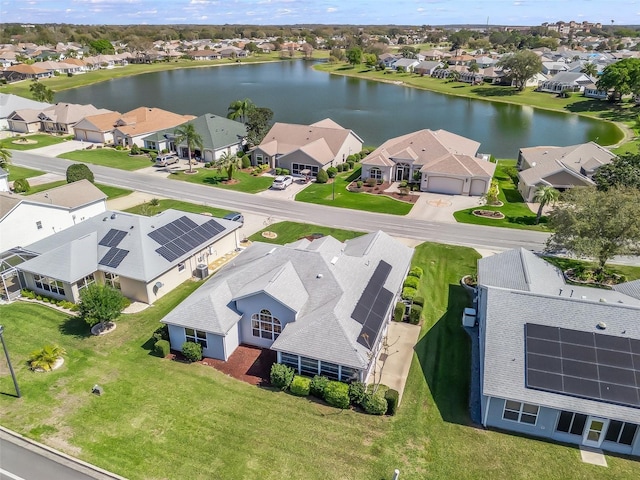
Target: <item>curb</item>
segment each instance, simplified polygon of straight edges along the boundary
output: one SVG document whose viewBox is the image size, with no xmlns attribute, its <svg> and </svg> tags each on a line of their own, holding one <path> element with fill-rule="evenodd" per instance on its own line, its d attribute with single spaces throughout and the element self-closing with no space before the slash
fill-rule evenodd
<svg viewBox="0 0 640 480">
<path fill-rule="evenodd" d="M 76 458 L 31 439 L 27 438 L 20 434 L 4 427 L 0 425 L 0 436 L 15 444 L 26 444 L 31 451 L 35 451 L 50 459 L 56 461 L 60 458 L 60 463 L 68 467 L 90 476 L 98 480 L 128 480 L 128 479 Z M 37 450 L 41 450 L 45 452 L 37 452 Z"/>
</svg>

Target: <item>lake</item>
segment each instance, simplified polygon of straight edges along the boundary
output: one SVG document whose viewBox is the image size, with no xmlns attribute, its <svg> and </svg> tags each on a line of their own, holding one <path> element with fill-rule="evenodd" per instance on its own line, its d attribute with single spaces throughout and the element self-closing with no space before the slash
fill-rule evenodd
<svg viewBox="0 0 640 480">
<path fill-rule="evenodd" d="M 363 139 L 366 145 L 376 146 L 390 138 L 422 129 L 443 129 L 481 142 L 480 152 L 492 154 L 499 158 L 516 158 L 519 148 L 540 145 L 566 146 L 593 140 L 605 145 L 615 143 L 621 139 L 621 132 L 612 124 L 574 115 L 539 110 L 528 107 L 467 99 L 396 85 L 334 75 L 313 70 L 311 62 L 299 61 L 208 67 L 167 71 L 122 78 L 57 93 L 55 100 L 76 103 L 91 103 L 98 107 L 125 112 L 141 106 L 157 107 L 178 113 L 198 115 L 208 113 L 226 115 L 229 104 L 236 99 L 249 98 L 257 105 L 274 110 L 274 121 L 307 124 L 329 117 L 344 127 L 351 129 Z"/>
</svg>

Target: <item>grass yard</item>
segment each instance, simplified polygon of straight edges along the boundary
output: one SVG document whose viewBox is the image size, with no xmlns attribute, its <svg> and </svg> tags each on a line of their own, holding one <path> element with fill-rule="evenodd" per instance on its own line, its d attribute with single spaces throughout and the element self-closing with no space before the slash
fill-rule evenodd
<svg viewBox="0 0 640 480">
<path fill-rule="evenodd" d="M 640 279 L 640 266 L 623 265 L 619 265 L 607 262 L 605 270 L 609 272 L 624 275 L 627 281 L 631 281 Z M 569 258 L 546 256 L 545 260 L 563 270 L 585 265 L 591 267 L 596 268 L 597 264 L 594 262 L 579 260 Z"/>
<path fill-rule="evenodd" d="M 106 195 L 108 200 L 116 198 L 130 194 L 132 191 L 118 187 L 110 186 L 102 184 L 94 184 L 99 189 Z M 30 195 L 55 188 L 67 184 L 66 180 L 60 180 L 40 185 L 32 186 L 30 190 L 25 195 Z"/>
<path fill-rule="evenodd" d="M 510 167 L 515 167 L 517 161 L 513 160 L 498 160 L 498 164 L 494 176 L 499 185 L 499 200 L 505 204 L 500 207 L 484 205 L 454 212 L 454 217 L 457 222 L 480 225 L 533 230 L 548 232 L 549 230 L 546 225 L 546 217 L 541 217 L 540 224 L 535 226 L 536 216 L 524 202 L 520 193 L 505 170 Z M 505 215 L 505 218 L 501 220 L 474 216 L 472 211 L 477 209 L 499 211 Z"/>
<path fill-rule="evenodd" d="M 251 241 L 259 241 L 267 243 L 280 244 L 292 243 L 304 237 L 313 235 L 317 233 L 325 235 L 330 235 L 339 240 L 343 241 L 363 235 L 365 233 L 338 229 L 336 228 L 285 221 L 271 225 L 247 238 Z M 261 235 L 263 231 L 269 231 L 277 233 L 277 237 L 273 239 L 266 238 Z"/>
<path fill-rule="evenodd" d="M 166 210 L 169 209 L 174 209 L 194 213 L 209 213 L 215 217 L 222 217 L 231 212 L 230 211 L 205 205 L 197 204 L 175 200 L 167 199 L 161 199 L 156 207 L 153 206 L 148 203 L 144 203 L 128 209 L 124 211 L 131 213 L 151 216 Z"/>
<path fill-rule="evenodd" d="M 351 192 L 346 189 L 349 183 L 360 177 L 361 166 L 357 165 L 354 171 L 339 173 L 334 180 L 335 185 L 331 183 L 321 184 L 313 183 L 296 195 L 295 200 L 297 201 L 357 210 L 398 215 L 404 215 L 408 214 L 414 204 L 396 200 L 390 197 L 383 195 L 376 195 L 365 193 Z"/>
<path fill-rule="evenodd" d="M 17 179 L 25 178 L 29 178 L 39 176 L 44 174 L 45 172 L 37 170 L 10 164 L 6 169 L 9 173 L 8 180 L 13 181 Z"/>
<path fill-rule="evenodd" d="M 79 150 L 62 154 L 58 156 L 60 158 L 92 164 L 110 167 L 130 171 L 148 167 L 153 165 L 149 157 L 143 156 L 129 156 L 127 151 L 119 151 L 112 148 L 101 148 L 103 149 Z"/>
<path fill-rule="evenodd" d="M 31 141 L 35 141 L 37 143 L 13 143 L 18 137 L 11 137 L 0 141 L 0 148 L 24 151 L 62 143 L 67 140 L 73 138 L 73 136 L 66 136 L 64 137 L 45 134 L 35 134 L 31 135 L 25 135 L 18 138 L 25 138 Z"/>
<path fill-rule="evenodd" d="M 161 318 L 200 284 L 189 281 L 143 312 L 121 318 L 115 331 L 101 338 L 88 335 L 88 327 L 81 321 L 41 306 L 21 303 L 0 306 L 7 344 L 24 397 L 12 398 L 13 385 L 1 358 L 0 405 L 5 426 L 132 479 L 169 478 L 290 479 L 389 479 L 397 467 L 405 478 L 436 479 L 608 479 L 635 478 L 638 462 L 607 455 L 608 468 L 583 464 L 576 448 L 470 427 L 467 406 L 469 375 L 469 340 L 460 325 L 461 312 L 469 300 L 458 282 L 462 275 L 474 272 L 478 253 L 467 248 L 425 243 L 418 247 L 412 263 L 425 269 L 421 293 L 425 296 L 425 318 L 400 409 L 395 417 L 383 418 L 335 409 L 304 398 L 242 383 L 205 366 L 168 361 L 149 355 L 150 337 Z M 47 343 L 57 343 L 68 351 L 63 368 L 48 374 L 30 373 L 25 363 L 29 353 Z M 89 393 L 95 383 L 105 388 L 101 397 Z M 298 236 L 307 226 L 286 227 Z M 288 241 L 284 233 L 279 240 Z"/>
<path fill-rule="evenodd" d="M 38 193 L 67 184 L 66 180 L 59 180 L 57 181 L 51 182 L 43 184 L 31 186 L 28 192 L 25 193 L 25 195 L 30 195 Z"/>
<path fill-rule="evenodd" d="M 191 174 L 187 174 L 181 171 L 172 173 L 168 178 L 199 184 L 213 186 L 224 189 L 248 193 L 257 193 L 266 190 L 271 187 L 273 181 L 273 177 L 265 176 L 254 176 L 247 172 L 235 170 L 233 177 L 237 182 L 229 184 L 221 183 L 228 179 L 227 174 L 223 171 L 221 172 L 216 169 L 208 168 L 199 165 L 193 169 L 197 169 L 197 173 Z"/>
</svg>

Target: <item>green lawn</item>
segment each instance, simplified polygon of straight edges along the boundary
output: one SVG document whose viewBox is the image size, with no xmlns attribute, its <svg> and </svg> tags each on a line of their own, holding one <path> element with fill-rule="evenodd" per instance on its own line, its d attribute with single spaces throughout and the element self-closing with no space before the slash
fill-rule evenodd
<svg viewBox="0 0 640 480">
<path fill-rule="evenodd" d="M 9 175 L 8 180 L 11 181 L 22 178 L 29 178 L 39 176 L 44 174 L 45 172 L 37 170 L 19 166 L 10 164 L 7 168 Z"/>
<path fill-rule="evenodd" d="M 227 174 L 223 171 L 221 172 L 216 169 L 208 168 L 198 165 L 196 168 L 198 173 L 190 174 L 185 173 L 182 171 L 172 173 L 168 178 L 199 184 L 213 186 L 224 189 L 249 193 L 256 193 L 269 189 L 273 181 L 273 177 L 265 176 L 254 176 L 249 173 L 242 171 L 235 171 L 233 177 L 236 182 L 231 184 L 221 183 L 228 179 Z"/>
<path fill-rule="evenodd" d="M 30 195 L 38 193 L 67 184 L 66 180 L 59 180 L 57 181 L 51 182 L 43 184 L 31 186 L 28 192 L 26 192 L 26 195 Z"/>
<path fill-rule="evenodd" d="M 126 151 L 119 151 L 112 148 L 101 148 L 103 149 L 79 150 L 62 154 L 57 157 L 85 163 L 93 164 L 131 171 L 154 165 L 148 156 L 129 156 Z"/>
<path fill-rule="evenodd" d="M 148 203 L 144 203 L 128 209 L 124 211 L 132 213 L 146 215 L 154 215 L 168 209 L 174 209 L 194 213 L 209 213 L 215 217 L 222 217 L 231 212 L 230 211 L 205 205 L 197 204 L 175 200 L 166 199 L 162 199 L 156 208 Z"/>
<path fill-rule="evenodd" d="M 292 243 L 304 237 L 315 234 L 330 235 L 339 240 L 343 241 L 363 235 L 365 233 L 339 229 L 335 228 L 315 225 L 284 221 L 269 226 L 249 237 L 249 241 L 259 241 L 268 243 L 281 244 Z M 275 232 L 278 236 L 274 239 L 269 239 L 262 236 L 262 231 L 268 231 Z"/>
<path fill-rule="evenodd" d="M 86 324 L 44 307 L 19 302 L 0 306 L 7 344 L 23 395 L 21 399 L 12 398 L 13 386 L 5 368 L 0 376 L 0 408 L 5 426 L 132 479 L 169 478 L 290 479 L 388 479 L 398 467 L 404 478 L 427 479 L 608 479 L 635 478 L 638 462 L 607 455 L 608 468 L 583 464 L 577 448 L 476 428 L 469 425 L 467 402 L 469 378 L 469 340 L 460 325 L 461 312 L 469 300 L 457 281 L 465 274 L 474 273 L 478 254 L 471 249 L 427 243 L 417 247 L 413 262 L 424 269 L 425 318 L 400 409 L 396 417 L 376 417 L 350 411 L 340 411 L 311 400 L 242 383 L 205 366 L 168 361 L 149 355 L 149 338 L 163 316 L 199 285 L 190 281 L 158 301 L 153 308 L 118 319 L 118 329 L 103 337 L 90 337 Z M 47 343 L 57 343 L 68 351 L 63 368 L 48 374 L 31 373 L 25 363 L 29 353 Z M 101 397 L 89 393 L 95 383 L 105 388 Z"/>
<path fill-rule="evenodd" d="M 489 206 L 480 206 L 458 211 L 453 214 L 457 222 L 481 225 L 523 229 L 543 231 L 548 232 L 549 230 L 546 226 L 546 217 L 542 217 L 539 225 L 535 225 L 536 216 L 524 202 L 520 193 L 509 176 L 506 172 L 506 168 L 515 167 L 517 161 L 513 160 L 499 160 L 494 176 L 499 185 L 499 200 L 505 204 L 501 207 Z M 489 210 L 502 212 L 506 217 L 501 220 L 474 216 L 472 212 L 478 209 Z"/>
<path fill-rule="evenodd" d="M 43 147 L 58 144 L 74 137 L 72 136 L 66 136 L 64 137 L 45 134 L 32 134 L 34 135 L 23 136 L 19 138 L 27 138 L 31 141 L 35 141 L 37 143 L 13 143 L 16 141 L 16 137 L 7 138 L 1 141 L 0 142 L 0 148 L 24 151 Z"/>
<path fill-rule="evenodd" d="M 341 173 L 334 179 L 335 185 L 332 183 L 321 184 L 313 183 L 296 195 L 295 200 L 297 201 L 357 210 L 398 215 L 406 215 L 411 209 L 413 204 L 396 200 L 388 196 L 354 192 L 347 191 L 347 187 L 351 181 L 355 180 L 360 177 L 361 166 L 357 165 L 355 171 Z"/>
<path fill-rule="evenodd" d="M 640 266 L 620 265 L 609 263 L 605 265 L 607 271 L 625 276 L 627 281 L 631 281 L 640 279 Z M 563 270 L 573 268 L 584 265 L 596 268 L 597 264 L 593 262 L 579 260 L 561 257 L 553 257 L 549 256 L 544 259 Z"/>
<path fill-rule="evenodd" d="M 133 191 L 117 187 L 100 184 L 95 184 L 95 186 L 107 195 L 107 199 L 112 199 L 127 195 Z M 67 184 L 66 180 L 60 180 L 40 185 L 34 186 L 33 185 L 26 195 L 30 195 L 44 191 Z"/>
</svg>

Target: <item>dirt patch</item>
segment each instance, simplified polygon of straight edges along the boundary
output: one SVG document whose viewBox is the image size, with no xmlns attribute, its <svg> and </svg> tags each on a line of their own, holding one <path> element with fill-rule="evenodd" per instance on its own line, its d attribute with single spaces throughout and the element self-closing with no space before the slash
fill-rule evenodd
<svg viewBox="0 0 640 480">
<path fill-rule="evenodd" d="M 73 434 L 71 427 L 62 427 L 54 434 L 43 438 L 43 443 L 58 450 L 73 456 L 79 456 L 82 452 L 82 448 L 70 444 L 68 440 Z"/>
<path fill-rule="evenodd" d="M 264 238 L 273 239 L 277 238 L 277 233 L 275 232 L 269 231 L 265 231 L 261 234 Z"/>
<path fill-rule="evenodd" d="M 31 145 L 36 144 L 39 142 L 35 140 L 25 139 L 18 139 L 11 142 L 12 144 L 21 145 Z"/>
<path fill-rule="evenodd" d="M 250 384 L 255 385 L 267 386 L 270 385 L 270 373 L 271 365 L 276 362 L 277 358 L 276 352 L 267 349 L 263 349 L 246 345 L 240 345 L 229 358 L 226 362 L 221 360 L 205 358 L 200 362 L 232 377 Z"/>
<path fill-rule="evenodd" d="M 493 219 L 504 219 L 505 215 L 498 211 L 488 210 L 473 210 L 472 214 L 475 216 Z"/>
</svg>

